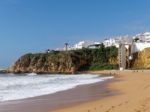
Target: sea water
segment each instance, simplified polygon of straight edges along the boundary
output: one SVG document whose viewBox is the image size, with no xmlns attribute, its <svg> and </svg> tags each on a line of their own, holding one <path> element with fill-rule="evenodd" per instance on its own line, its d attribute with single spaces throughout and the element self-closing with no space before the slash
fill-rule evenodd
<svg viewBox="0 0 150 112">
<path fill-rule="evenodd" d="M 114 77 L 102 77 L 98 75 L 85 74 L 77 75 L 56 75 L 58 74 L 50 75 L 38 75 L 34 73 L 29 73 L 31 74 L 22 74 L 18 75 L 10 74 L 5 75 L 3 74 L 0 75 L 0 102 L 5 101 L 13 100 L 17 100 L 27 98 L 44 95 L 55 93 L 61 91 L 67 90 L 73 88 L 74 88 L 79 85 L 89 84 L 107 80 L 112 78 Z"/>
</svg>

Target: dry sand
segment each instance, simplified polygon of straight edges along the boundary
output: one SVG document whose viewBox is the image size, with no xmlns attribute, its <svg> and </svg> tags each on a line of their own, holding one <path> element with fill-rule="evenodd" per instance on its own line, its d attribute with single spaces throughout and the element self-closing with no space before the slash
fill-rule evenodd
<svg viewBox="0 0 150 112">
<path fill-rule="evenodd" d="M 114 74 L 118 77 L 119 81 L 116 81 L 112 83 L 109 83 L 108 88 L 112 90 L 113 91 L 118 91 L 120 94 L 113 96 L 104 97 L 103 99 L 97 99 L 97 100 L 84 103 L 71 106 L 61 109 L 54 111 L 49 111 L 52 112 L 150 112 L 150 71 L 146 70 L 147 71 L 140 70 L 138 71 L 121 71 L 123 72 L 115 71 L 108 71 L 94 72 L 97 73 L 102 73 L 106 74 L 111 72 L 111 74 Z"/>
</svg>

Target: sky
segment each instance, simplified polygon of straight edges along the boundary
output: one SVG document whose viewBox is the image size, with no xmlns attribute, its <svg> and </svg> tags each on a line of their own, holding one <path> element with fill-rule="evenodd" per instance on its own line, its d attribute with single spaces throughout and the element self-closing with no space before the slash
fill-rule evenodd
<svg viewBox="0 0 150 112">
<path fill-rule="evenodd" d="M 67 42 L 71 45 L 76 43 L 82 40 L 88 40 L 101 41 L 108 37 L 124 35 L 134 35 L 143 32 L 150 31 L 150 0 L 0 0 L 0 68 L 4 68 L 8 67 L 14 63 L 21 55 L 28 53 L 44 52 L 47 48 L 52 49 L 59 48 L 63 47 L 65 42 Z"/>
</svg>

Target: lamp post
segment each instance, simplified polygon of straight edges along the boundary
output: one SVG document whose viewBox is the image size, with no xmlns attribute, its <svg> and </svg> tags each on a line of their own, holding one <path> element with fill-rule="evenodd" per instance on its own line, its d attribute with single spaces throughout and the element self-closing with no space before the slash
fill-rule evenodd
<svg viewBox="0 0 150 112">
<path fill-rule="evenodd" d="M 50 49 L 48 49 L 47 48 L 46 53 L 50 53 Z"/>
<path fill-rule="evenodd" d="M 68 49 L 68 45 L 70 44 L 66 43 L 65 44 L 65 49 L 67 52 Z"/>
</svg>

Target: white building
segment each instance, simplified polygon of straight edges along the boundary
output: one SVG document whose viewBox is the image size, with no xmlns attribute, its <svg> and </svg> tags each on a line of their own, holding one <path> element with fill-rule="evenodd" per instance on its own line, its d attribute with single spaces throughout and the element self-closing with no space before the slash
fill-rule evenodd
<svg viewBox="0 0 150 112">
<path fill-rule="evenodd" d="M 139 52 L 145 49 L 146 48 L 150 48 L 150 32 L 144 32 L 146 33 L 137 34 L 137 35 L 132 38 L 135 39 L 140 39 L 136 42 L 135 42 L 132 44 L 131 53 Z"/>
<path fill-rule="evenodd" d="M 78 49 L 87 48 L 92 45 L 99 44 L 101 44 L 99 42 L 89 41 L 80 41 L 80 42 L 76 44 L 71 48 L 74 49 Z"/>
<path fill-rule="evenodd" d="M 119 47 L 119 43 L 118 39 L 110 38 L 111 39 L 106 39 L 103 43 L 105 47 L 116 46 L 118 48 Z"/>
<path fill-rule="evenodd" d="M 146 48 L 150 48 L 150 43 L 146 42 L 136 42 L 138 43 L 133 43 L 131 49 L 131 53 L 139 52 L 144 50 Z"/>
<path fill-rule="evenodd" d="M 108 39 L 106 39 L 103 43 L 105 47 L 115 46 L 115 47 L 119 48 L 119 45 L 122 44 L 131 44 L 132 42 L 132 38 L 131 38 L 127 35 L 125 36 L 121 36 Z"/>
<path fill-rule="evenodd" d="M 67 50 L 75 50 L 85 48 L 92 48 L 90 49 L 95 48 L 97 48 L 98 45 L 99 47 L 101 43 L 100 42 L 90 41 L 81 41 L 76 44 L 72 46 L 69 44 L 68 43 Z M 58 48 L 54 50 L 58 51 L 65 51 L 66 49 L 66 47 L 62 48 Z"/>
<path fill-rule="evenodd" d="M 144 32 L 146 33 L 137 34 L 137 35 L 132 38 L 135 39 L 137 39 L 135 38 L 139 39 L 139 42 L 150 42 L 150 32 Z"/>
</svg>

